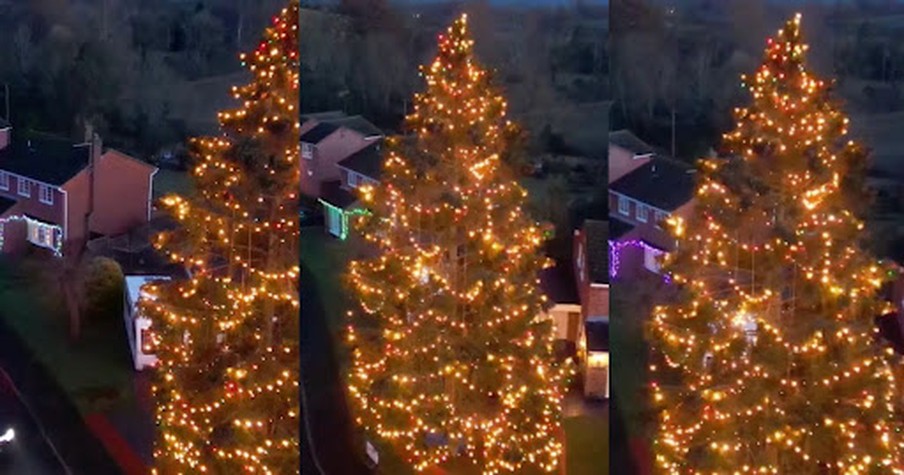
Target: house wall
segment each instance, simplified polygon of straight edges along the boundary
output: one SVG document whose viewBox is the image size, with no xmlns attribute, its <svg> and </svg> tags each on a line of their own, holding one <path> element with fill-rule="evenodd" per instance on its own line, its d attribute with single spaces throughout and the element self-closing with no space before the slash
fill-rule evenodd
<svg viewBox="0 0 904 475">
<path fill-rule="evenodd" d="M 556 304 L 545 312 L 544 315 L 552 320 L 556 339 L 572 341 L 576 343 L 577 336 L 580 334 L 579 329 L 582 324 L 582 318 L 577 322 L 578 328 L 571 328 L 569 324 L 570 313 L 580 313 L 581 309 L 579 305 L 561 304 Z"/>
<path fill-rule="evenodd" d="M 644 158 L 634 158 L 634 153 L 616 145 L 610 143 L 609 148 L 609 159 L 608 170 L 609 174 L 608 183 L 612 183 L 628 173 L 650 161 L 650 157 Z"/>
<path fill-rule="evenodd" d="M 23 221 L 12 221 L 0 223 L 3 239 L 0 245 L 0 253 L 17 255 L 24 253 L 29 245 L 27 238 L 27 224 Z M 5 218 L 22 214 L 19 205 L 14 205 L 0 216 L 0 222 Z"/>
<path fill-rule="evenodd" d="M 354 131 L 342 127 L 315 145 L 312 159 L 301 159 L 302 176 L 301 181 L 301 191 L 308 196 L 319 196 L 321 191 L 321 184 L 327 181 L 340 180 L 340 172 L 337 163 L 371 143 L 362 135 Z"/>
<path fill-rule="evenodd" d="M 651 244 L 663 249 L 669 250 L 673 249 L 675 244 L 674 240 L 664 226 L 660 226 L 661 220 L 657 222 L 656 209 L 644 204 L 647 208 L 647 222 L 638 221 L 638 208 L 642 203 L 632 199 L 629 200 L 627 214 L 623 213 L 619 207 L 620 196 L 614 192 L 609 192 L 609 199 L 610 215 L 622 221 L 632 224 L 634 228 L 635 237 L 646 240 Z M 661 216 L 663 220 L 671 216 L 678 216 L 687 219 L 693 211 L 693 199 L 678 208 Z"/>
<path fill-rule="evenodd" d="M 0 129 L 0 149 L 2 149 L 9 145 L 12 131 L 11 127 L 6 127 L 8 128 Z"/>
<path fill-rule="evenodd" d="M 575 230 L 573 245 L 574 272 L 581 304 L 581 311 L 584 320 L 594 316 L 609 316 L 609 284 L 590 282 L 586 248 L 586 234 L 583 229 Z"/>
<path fill-rule="evenodd" d="M 582 310 L 585 318 L 603 316 L 609 316 L 609 286 L 606 284 L 590 284 L 586 290 L 587 298 L 583 303 Z"/>
<path fill-rule="evenodd" d="M 68 193 L 68 225 L 66 239 L 66 246 L 79 246 L 85 241 L 87 234 L 85 219 L 88 212 L 89 186 L 89 173 L 86 169 L 81 171 L 61 187 Z"/>
<path fill-rule="evenodd" d="M 147 223 L 150 211 L 151 177 L 156 168 L 134 159 L 114 150 L 110 150 L 101 156 L 96 165 L 96 175 L 94 197 L 95 205 L 90 224 L 91 231 L 105 235 L 116 235 L 124 233 L 133 228 Z"/>
<path fill-rule="evenodd" d="M 16 200 L 17 204 L 14 208 L 18 209 L 17 214 L 27 214 L 35 218 L 46 222 L 60 225 L 64 225 L 64 196 L 58 187 L 51 187 L 52 204 L 45 203 L 40 201 L 40 191 L 42 183 L 9 174 L 9 185 L 8 189 L 4 189 L 0 188 L 0 196 Z M 29 183 L 30 196 L 26 197 L 18 194 L 19 180 L 24 180 Z"/>
</svg>

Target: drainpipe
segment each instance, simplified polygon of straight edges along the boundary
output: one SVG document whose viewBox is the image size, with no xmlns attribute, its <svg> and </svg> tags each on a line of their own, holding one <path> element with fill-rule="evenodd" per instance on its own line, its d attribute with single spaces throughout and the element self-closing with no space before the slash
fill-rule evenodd
<svg viewBox="0 0 904 475">
<path fill-rule="evenodd" d="M 91 218 L 94 212 L 95 200 L 96 167 L 101 154 L 102 146 L 102 142 L 100 136 L 94 132 L 89 124 L 87 131 L 90 136 L 89 164 L 87 168 L 89 184 L 88 187 L 88 208 L 85 217 L 85 244 L 89 240 L 91 232 Z"/>
</svg>

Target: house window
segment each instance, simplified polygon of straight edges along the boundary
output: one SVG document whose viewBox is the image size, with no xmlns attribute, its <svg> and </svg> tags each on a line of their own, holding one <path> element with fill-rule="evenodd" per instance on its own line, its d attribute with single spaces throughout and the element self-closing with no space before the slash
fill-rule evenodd
<svg viewBox="0 0 904 475">
<path fill-rule="evenodd" d="M 619 213 L 626 216 L 630 216 L 630 201 L 627 197 L 619 196 L 618 199 L 618 209 Z"/>
<path fill-rule="evenodd" d="M 358 176 L 357 174 L 353 172 L 349 172 L 348 175 L 348 179 L 347 179 L 349 187 L 354 188 L 358 187 Z"/>
<path fill-rule="evenodd" d="M 31 197 L 30 190 L 30 181 L 26 179 L 22 178 L 18 178 L 17 182 L 18 194 L 24 197 Z"/>
<path fill-rule="evenodd" d="M 638 204 L 636 208 L 636 219 L 640 222 L 647 222 L 648 220 L 649 207 L 643 204 Z"/>
<path fill-rule="evenodd" d="M 647 245 L 648 246 L 644 246 L 644 267 L 651 272 L 656 273 L 660 273 L 660 267 L 659 256 L 663 253 L 658 250 Z"/>
<path fill-rule="evenodd" d="M 655 213 L 655 222 L 657 227 L 661 228 L 663 224 L 667 218 L 667 214 L 665 212 L 657 210 Z"/>
<path fill-rule="evenodd" d="M 28 241 L 37 246 L 53 249 L 54 247 L 54 228 L 52 225 L 31 220 L 28 220 Z"/>
<path fill-rule="evenodd" d="M 41 203 L 52 205 L 53 203 L 53 190 L 50 186 L 44 185 L 40 185 L 39 194 L 39 198 Z"/>
<path fill-rule="evenodd" d="M 9 176 L 8 174 L 4 172 L 0 172 L 0 190 L 8 190 L 9 188 Z"/>
<path fill-rule="evenodd" d="M 312 144 L 306 143 L 302 143 L 302 156 L 304 159 L 311 160 L 313 159 L 313 151 L 314 147 Z"/>
</svg>

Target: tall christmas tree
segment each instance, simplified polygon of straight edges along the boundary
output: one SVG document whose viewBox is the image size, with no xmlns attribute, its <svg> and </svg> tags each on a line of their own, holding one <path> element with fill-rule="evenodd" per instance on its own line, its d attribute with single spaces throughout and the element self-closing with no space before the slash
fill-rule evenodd
<svg viewBox="0 0 904 475">
<path fill-rule="evenodd" d="M 414 111 L 406 120 L 414 139 L 391 141 L 380 186 L 362 188 L 362 198 L 372 213 L 361 218 L 360 228 L 376 257 L 351 263 L 348 279 L 361 307 L 347 333 L 353 356 L 349 384 L 359 423 L 406 455 L 417 471 L 459 456 L 474 462 L 487 474 L 535 469 L 554 471 L 564 450 L 558 436 L 564 381 L 569 368 L 554 362 L 551 323 L 537 319 L 545 301 L 538 288 L 538 273 L 547 261 L 541 253 L 542 229 L 522 211 L 527 195 L 505 163 L 511 139 L 517 135 L 515 126 L 506 119 L 506 103 L 475 59 L 466 16 L 461 16 L 439 39 L 439 52 L 433 63 L 423 69 L 428 88 L 414 99 Z"/>
<path fill-rule="evenodd" d="M 746 86 L 752 94 L 752 105 L 736 111 L 737 128 L 723 137 L 727 157 L 701 161 L 695 213 L 686 221 L 672 220 L 680 246 L 666 264 L 680 290 L 676 299 L 655 309 L 649 329 L 655 352 L 652 393 L 660 415 L 655 447 L 655 465 L 662 473 L 753 473 L 808 474 L 903 473 L 901 416 L 897 411 L 896 382 L 890 368 L 890 352 L 878 340 L 873 319 L 889 309 L 877 295 L 886 276 L 884 267 L 863 248 L 864 223 L 859 216 L 867 199 L 863 180 L 866 156 L 862 148 L 846 137 L 849 122 L 830 97 L 830 85 L 807 72 L 798 14 L 767 45 L 763 64 Z"/>
<path fill-rule="evenodd" d="M 266 31 L 258 48 L 241 59 L 252 75 L 251 83 L 233 90 L 242 108 L 220 114 L 221 136 L 193 141 L 197 165 L 193 172 L 196 193 L 190 197 L 170 196 L 162 202 L 179 224 L 176 230 L 162 234 L 157 244 L 191 272 L 190 279 L 152 286 L 141 305 L 153 320 L 154 349 L 159 359 L 158 378 L 154 388 L 158 433 L 155 449 L 155 474 L 234 473 L 290 474 L 299 472 L 298 403 L 299 354 L 298 247 L 299 230 L 297 221 L 299 172 L 298 151 L 299 117 L 298 1 L 292 0 Z"/>
</svg>

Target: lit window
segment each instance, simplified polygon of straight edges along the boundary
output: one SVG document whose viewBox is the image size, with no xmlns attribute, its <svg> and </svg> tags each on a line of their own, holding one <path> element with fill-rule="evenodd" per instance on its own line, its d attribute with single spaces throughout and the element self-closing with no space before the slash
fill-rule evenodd
<svg viewBox="0 0 904 475">
<path fill-rule="evenodd" d="M 651 272 L 659 274 L 661 266 L 660 263 L 659 258 L 662 252 L 649 246 L 644 246 L 644 267 Z"/>
<path fill-rule="evenodd" d="M 618 201 L 618 207 L 619 213 L 626 216 L 630 215 L 630 200 L 623 196 L 619 196 Z"/>
<path fill-rule="evenodd" d="M 0 171 L 0 190 L 8 190 L 9 188 L 9 176 L 7 173 Z"/>
<path fill-rule="evenodd" d="M 17 181 L 18 195 L 25 197 L 31 197 L 31 189 L 29 180 L 22 178 L 18 178 Z"/>
<path fill-rule="evenodd" d="M 39 222 L 32 220 L 28 220 L 28 241 L 35 245 L 51 249 L 54 249 L 54 227 L 48 224 Z"/>
<path fill-rule="evenodd" d="M 348 174 L 348 183 L 349 187 L 354 188 L 358 187 L 358 177 L 356 173 L 350 172 Z"/>
<path fill-rule="evenodd" d="M 313 151 L 314 147 L 312 144 L 306 143 L 302 143 L 302 157 L 305 159 L 309 160 L 313 159 Z"/>
<path fill-rule="evenodd" d="M 41 203 L 44 203 L 49 205 L 53 205 L 53 190 L 50 186 L 44 185 L 40 185 L 39 198 Z"/>
<path fill-rule="evenodd" d="M 649 209 L 647 205 L 641 204 L 637 204 L 636 219 L 640 222 L 648 222 L 648 215 Z"/>
</svg>

